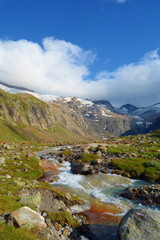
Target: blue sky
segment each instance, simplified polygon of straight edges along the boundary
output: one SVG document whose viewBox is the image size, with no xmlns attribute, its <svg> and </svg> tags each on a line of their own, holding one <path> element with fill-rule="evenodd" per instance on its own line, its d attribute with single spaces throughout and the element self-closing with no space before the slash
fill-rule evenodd
<svg viewBox="0 0 160 240">
<path fill-rule="evenodd" d="M 118 105 L 128 102 L 138 105 L 145 105 L 160 101 L 158 92 L 155 88 L 155 85 L 160 87 L 159 56 L 158 49 L 160 46 L 160 0 L 47 0 L 0 0 L 0 79 L 9 83 L 13 83 L 27 86 L 41 92 L 64 95 L 77 95 L 84 98 L 89 97 L 93 99 L 104 98 L 109 100 Z M 25 68 L 26 65 L 26 71 L 30 71 L 30 76 L 24 76 Z M 12 63 L 18 65 L 13 67 Z M 17 71 L 21 68 L 24 71 Z M 64 61 L 63 66 L 60 65 Z"/>
</svg>

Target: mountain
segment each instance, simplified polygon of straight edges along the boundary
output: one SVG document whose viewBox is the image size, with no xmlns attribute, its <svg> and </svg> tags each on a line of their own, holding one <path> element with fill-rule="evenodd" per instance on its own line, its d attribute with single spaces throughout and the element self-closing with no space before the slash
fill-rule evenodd
<svg viewBox="0 0 160 240">
<path fill-rule="evenodd" d="M 160 104 L 158 103 L 146 108 L 139 108 L 130 104 L 123 105 L 122 107 L 118 108 L 113 107 L 107 100 L 97 100 L 95 101 L 85 100 L 75 97 L 63 97 L 52 95 L 48 95 L 37 93 L 31 90 L 22 87 L 12 86 L 1 82 L 0 86 L 1 90 L 0 99 L 0 118 L 10 130 L 15 133 L 17 131 L 13 125 L 22 129 L 17 132 L 22 136 L 25 129 L 26 135 L 40 140 L 43 138 L 45 139 L 59 141 L 65 138 L 72 140 L 79 139 L 83 140 L 89 138 L 97 138 L 106 139 L 111 137 L 142 133 L 146 133 L 158 128 L 157 119 L 160 115 Z"/>
<path fill-rule="evenodd" d="M 110 110 L 114 110 L 112 109 L 114 108 L 109 101 L 105 100 L 94 100 L 93 103 L 94 103 L 101 106 L 106 108 Z"/>
<path fill-rule="evenodd" d="M 132 122 L 132 118 L 125 115 L 121 115 L 113 112 L 104 106 L 96 104 L 90 101 L 81 99 L 76 97 L 66 97 L 56 100 L 58 104 L 65 107 L 70 109 L 73 113 L 72 115 L 74 116 L 78 115 L 78 118 L 83 118 L 86 125 L 87 126 L 86 131 L 91 134 L 105 139 L 106 138 L 110 137 L 123 135 L 127 132 L 132 130 L 133 128 L 136 129 L 134 120 Z"/>
<path fill-rule="evenodd" d="M 140 133 L 145 133 L 156 130 L 155 129 L 154 125 L 156 124 L 153 122 L 157 122 L 159 118 L 160 114 L 160 103 L 156 103 L 156 104 L 146 107 L 139 108 L 130 104 L 123 105 L 123 106 L 118 109 L 113 109 L 113 111 L 120 114 L 124 114 L 133 117 L 135 120 L 140 129 Z M 157 124 L 155 125 L 159 126 Z M 156 128 L 159 129 L 158 127 Z"/>
<path fill-rule="evenodd" d="M 147 107 L 143 107 L 139 108 L 129 103 L 121 106 L 120 108 L 116 108 L 109 103 L 108 101 L 103 100 L 99 100 L 97 101 L 93 101 L 96 102 L 100 107 L 104 107 L 110 109 L 113 113 L 117 113 L 117 114 L 126 116 L 126 115 L 131 118 L 134 123 L 132 126 L 133 126 L 133 129 L 130 131 L 125 133 L 125 134 L 144 133 L 148 133 L 155 130 L 160 129 L 160 123 L 159 125 L 160 115 L 160 103 L 157 103 L 153 105 Z"/>
<path fill-rule="evenodd" d="M 13 94 L 0 90 L 0 138 L 2 142 L 2 140 L 13 141 L 17 139 L 25 141 L 30 140 L 42 141 L 55 142 L 62 142 L 68 140 L 68 142 L 81 141 L 86 141 L 92 137 L 84 131 L 78 126 L 82 125 L 84 126 L 85 124 L 82 119 L 75 120 L 71 115 L 71 111 L 53 103 L 47 103 L 40 100 L 36 98 L 30 94 L 22 93 L 17 94 Z"/>
<path fill-rule="evenodd" d="M 124 111 L 128 111 L 126 112 L 131 113 L 139 108 L 137 108 L 137 107 L 131 104 L 127 104 L 123 105 L 119 108 L 123 110 Z"/>
<path fill-rule="evenodd" d="M 88 100 L 83 100 L 79 98 L 75 97 L 62 97 L 51 95 L 47 95 L 41 94 L 28 90 L 20 88 L 15 86 L 11 88 L 8 86 L 2 84 L 0 85 L 1 91 L 1 108 L 0 112 L 2 121 L 6 121 L 10 124 L 18 124 L 18 126 L 23 125 L 28 127 L 37 128 L 41 131 L 46 131 L 54 137 L 53 129 L 55 129 L 55 125 L 60 125 L 63 129 L 66 129 L 79 137 L 84 137 L 89 136 L 96 137 L 105 139 L 109 137 L 124 135 L 126 132 L 131 131 L 136 129 L 135 122 L 132 118 L 125 115 L 121 115 L 113 112 L 107 108 L 94 103 Z"/>
</svg>

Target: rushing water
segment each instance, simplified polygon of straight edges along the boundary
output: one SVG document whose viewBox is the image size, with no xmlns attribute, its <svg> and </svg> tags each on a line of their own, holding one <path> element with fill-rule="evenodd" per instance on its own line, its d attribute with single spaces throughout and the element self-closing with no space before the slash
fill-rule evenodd
<svg viewBox="0 0 160 240">
<path fill-rule="evenodd" d="M 133 187 L 137 187 L 145 185 L 150 183 L 139 180 L 133 180 L 119 175 L 111 174 L 106 174 L 100 173 L 93 175 L 84 175 L 72 174 L 71 169 L 70 162 L 65 161 L 61 164 L 55 159 L 50 157 L 48 152 L 46 152 L 46 158 L 53 161 L 55 166 L 61 171 L 58 176 L 59 178 L 56 182 L 52 183 L 54 187 L 70 193 L 75 195 L 79 197 L 85 201 L 90 203 L 90 208 L 83 213 L 88 219 L 90 223 L 95 224 L 99 223 L 106 224 L 118 224 L 123 215 L 132 207 L 137 207 L 141 208 L 142 206 L 141 204 L 125 199 L 119 196 L 119 193 L 124 189 L 129 186 Z M 58 148 L 52 148 L 52 151 L 58 150 Z M 143 206 L 143 208 L 146 207 L 148 208 L 150 206 Z M 159 211 L 157 208 L 153 210 Z M 154 208 L 151 205 L 150 208 Z"/>
<path fill-rule="evenodd" d="M 130 186 L 134 188 L 150 184 L 150 183 L 140 180 L 133 180 L 119 175 L 111 174 L 106 174 L 100 173 L 93 175 L 84 175 L 72 174 L 71 169 L 70 162 L 65 161 L 60 164 L 59 161 L 54 158 L 50 151 L 53 153 L 58 151 L 61 147 L 56 147 L 39 153 L 39 157 L 41 154 L 46 156 L 46 159 L 53 161 L 54 165 L 58 170 L 59 174 L 56 182 L 52 183 L 53 187 L 68 193 L 68 192 L 84 200 L 86 203 L 87 208 L 84 208 L 82 213 L 87 219 L 93 231 L 98 228 L 97 232 L 107 237 L 108 240 L 116 240 L 116 232 L 120 221 L 122 217 L 129 209 L 134 207 L 139 208 L 151 208 L 156 211 L 159 211 L 160 209 L 153 208 L 152 206 L 143 206 L 137 202 L 134 202 L 121 197 L 119 195 L 125 188 Z M 101 239 L 105 239 L 102 237 L 98 238 Z"/>
<path fill-rule="evenodd" d="M 84 175 L 72 174 L 70 164 L 70 162 L 64 162 L 59 169 L 61 171 L 59 175 L 59 180 L 53 183 L 54 186 L 61 187 L 63 188 L 63 190 L 69 191 L 84 199 L 85 200 L 90 200 L 97 199 L 104 203 L 108 204 L 112 204 L 118 208 L 120 209 L 119 214 L 121 215 L 125 213 L 126 211 L 132 207 L 141 207 L 141 204 L 133 203 L 135 202 L 120 197 L 118 193 L 122 191 L 124 189 L 129 186 L 134 187 L 132 188 L 137 187 L 148 184 L 147 182 L 140 180 L 132 180 L 122 176 L 113 174 L 107 174 L 99 173 L 95 175 L 91 175 L 85 176 Z M 58 163 L 57 159 L 50 158 L 50 160 L 53 160 L 57 165 Z"/>
</svg>

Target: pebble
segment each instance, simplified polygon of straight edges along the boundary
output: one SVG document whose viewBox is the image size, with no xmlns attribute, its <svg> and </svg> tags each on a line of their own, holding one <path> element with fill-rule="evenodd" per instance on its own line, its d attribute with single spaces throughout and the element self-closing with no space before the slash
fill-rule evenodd
<svg viewBox="0 0 160 240">
<path fill-rule="evenodd" d="M 70 232 L 68 228 L 65 228 L 63 231 L 63 235 L 69 235 Z"/>
<path fill-rule="evenodd" d="M 55 222 L 54 226 L 57 231 L 59 231 L 63 228 L 62 227 L 60 224 L 56 223 Z"/>
</svg>

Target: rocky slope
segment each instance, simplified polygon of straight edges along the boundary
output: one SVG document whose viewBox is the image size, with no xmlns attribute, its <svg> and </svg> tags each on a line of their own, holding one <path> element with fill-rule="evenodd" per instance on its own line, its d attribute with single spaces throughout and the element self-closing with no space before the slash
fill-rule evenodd
<svg viewBox="0 0 160 240">
<path fill-rule="evenodd" d="M 62 141 L 68 139 L 68 141 L 84 141 L 90 138 L 88 134 L 80 126 L 80 124 L 84 126 L 83 119 L 78 119 L 76 123 L 75 119 L 71 115 L 71 111 L 59 105 L 55 105 L 54 103 L 46 103 L 40 100 L 29 94 L 11 94 L 4 91 L 0 89 L 0 126 L 1 140 L 13 140 L 17 138 L 24 140 L 33 139 L 31 140 Z"/>
<path fill-rule="evenodd" d="M 18 123 L 22 124 L 26 126 L 30 126 L 42 130 L 54 129 L 56 124 L 60 124 L 63 128 L 67 129 L 73 133 L 82 136 L 92 135 L 92 136 L 101 138 L 105 139 L 109 137 L 124 135 L 131 132 L 136 133 L 138 132 L 138 128 L 135 121 L 132 118 L 125 115 L 115 113 L 111 111 L 108 104 L 108 108 L 99 105 L 87 100 L 83 100 L 75 97 L 59 97 L 51 95 L 44 95 L 20 88 L 13 88 L 13 85 L 11 88 L 0 84 L 0 86 L 4 91 L 1 90 L 1 119 L 11 123 L 11 122 Z"/>
<path fill-rule="evenodd" d="M 85 123 L 86 123 L 86 131 L 91 134 L 105 139 L 105 138 L 109 137 L 118 136 L 122 135 L 129 131 L 133 129 L 136 131 L 136 125 L 132 118 L 125 115 L 121 115 L 113 112 L 106 108 L 93 103 L 93 102 L 87 100 L 83 100 L 76 97 L 66 97 L 59 99 L 58 99 L 57 103 L 62 106 L 65 106 L 65 108 L 69 108 L 72 112 L 72 116 L 76 118 L 75 119 L 79 118 L 83 118 Z"/>
<path fill-rule="evenodd" d="M 26 111 L 27 118 L 17 111 L 13 113 L 11 103 L 7 102 L 8 106 L 8 110 L 1 114 L 8 120 L 12 118 L 14 122 L 20 121 L 22 124 L 42 129 L 51 129 L 55 128 L 55 124 L 59 124 L 64 128 L 63 133 L 66 129 L 80 136 L 90 135 L 104 139 L 110 137 L 119 136 L 142 133 L 147 133 L 159 129 L 160 108 L 160 104 L 158 103 L 148 107 L 139 108 L 130 104 L 123 105 L 122 107 L 118 108 L 113 107 L 110 102 L 103 100 L 95 101 L 85 100 L 75 97 L 62 97 L 51 95 L 45 95 L 34 92 L 33 91 L 22 87 L 12 86 L 0 82 L 0 88 L 6 92 L 10 92 L 13 96 L 11 98 L 18 96 L 24 99 L 27 103 L 25 107 L 31 104 L 31 109 Z M 14 107 L 17 103 L 17 109 L 19 108 L 18 103 L 14 100 Z M 30 97 L 30 101 L 25 99 Z M 41 100 L 38 104 L 38 99 Z M 20 95 L 14 95 L 18 93 Z M 2 112 L 5 109 L 1 109 Z"/>
<path fill-rule="evenodd" d="M 137 108 L 137 107 L 130 104 L 123 105 L 121 108 L 117 109 L 113 109 L 113 111 L 118 113 L 128 115 L 134 118 L 139 128 L 140 133 L 147 133 L 151 131 L 158 130 L 160 127 L 157 122 L 159 121 L 160 113 L 160 103 L 157 103 L 148 107 Z"/>
</svg>

